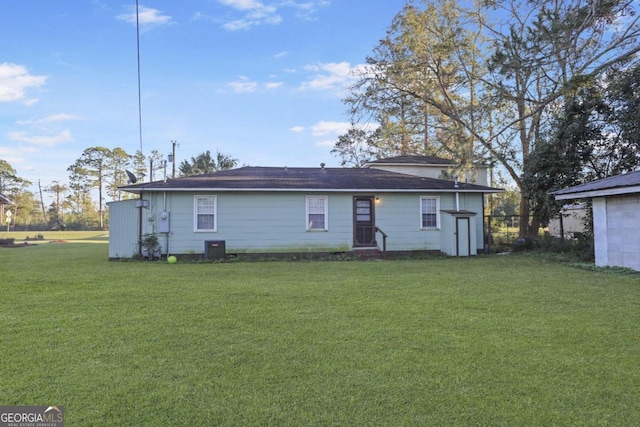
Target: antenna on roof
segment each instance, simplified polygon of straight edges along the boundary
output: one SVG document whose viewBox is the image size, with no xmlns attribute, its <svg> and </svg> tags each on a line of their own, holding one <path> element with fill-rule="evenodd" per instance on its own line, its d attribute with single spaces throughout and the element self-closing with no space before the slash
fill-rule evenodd
<svg viewBox="0 0 640 427">
<path fill-rule="evenodd" d="M 126 174 L 127 174 L 129 183 L 134 184 L 137 182 L 137 178 L 136 177 L 133 173 L 128 170 L 125 170 Z"/>
</svg>

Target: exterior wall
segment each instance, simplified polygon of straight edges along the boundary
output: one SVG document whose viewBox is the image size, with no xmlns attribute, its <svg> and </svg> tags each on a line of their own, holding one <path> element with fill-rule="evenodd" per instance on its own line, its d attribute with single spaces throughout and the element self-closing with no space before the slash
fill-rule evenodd
<svg viewBox="0 0 640 427">
<path fill-rule="evenodd" d="M 640 222 L 640 195 L 628 195 L 626 196 L 613 196 L 605 198 L 606 208 L 606 231 L 607 265 L 612 266 L 618 266 L 631 268 L 636 270 L 640 270 L 640 233 L 637 226 Z M 594 199 L 594 224 L 600 227 L 605 223 L 604 221 L 595 223 L 595 201 L 598 199 Z M 601 234 L 596 232 L 596 239 L 601 238 Z"/>
<path fill-rule="evenodd" d="M 583 222 L 586 214 L 584 206 L 572 206 L 568 208 L 563 208 L 560 213 L 562 216 L 562 228 L 564 232 L 565 238 L 572 238 L 575 233 L 581 233 L 585 231 L 584 222 Z M 561 230 L 560 225 L 560 218 L 555 218 L 551 220 L 550 219 L 548 228 L 551 235 L 555 237 L 560 237 Z"/>
<path fill-rule="evenodd" d="M 108 203 L 109 215 L 109 258 L 130 258 L 137 252 L 138 246 L 138 219 L 139 212 L 135 205 L 136 200 L 125 200 L 121 201 Z"/>
<path fill-rule="evenodd" d="M 353 242 L 353 195 L 378 197 L 375 207 L 376 225 L 388 235 L 387 251 L 432 250 L 441 250 L 442 228 L 442 219 L 445 214 L 440 213 L 441 225 L 439 229 L 421 230 L 420 196 L 438 196 L 441 210 L 456 209 L 455 194 L 413 193 L 383 193 L 377 194 L 287 192 L 272 193 L 258 192 L 222 192 L 216 193 L 194 192 L 169 193 L 144 193 L 143 198 L 149 201 L 149 206 L 143 209 L 142 234 L 158 233 L 162 254 L 204 254 L 204 242 L 208 240 L 225 240 L 228 253 L 261 252 L 334 252 L 351 251 Z M 132 207 L 122 210 L 116 201 L 110 211 L 110 257 L 129 257 L 136 251 L 138 208 Z M 194 199 L 196 195 L 200 196 L 213 195 L 217 196 L 217 232 L 194 232 Z M 309 194 L 328 196 L 328 231 L 306 231 L 306 198 Z M 475 235 L 470 238 L 479 249 L 483 249 L 482 214 L 482 195 L 460 193 L 460 209 L 473 211 L 478 214 L 470 219 L 476 222 L 471 228 Z M 169 213 L 169 233 L 160 233 L 163 210 Z M 382 236 L 377 234 L 378 245 L 382 249 Z"/>
<path fill-rule="evenodd" d="M 605 197 L 592 198 L 593 219 L 594 227 L 594 241 L 595 265 L 600 267 L 609 265 L 608 254 L 608 239 L 607 216 L 607 205 Z"/>
<path fill-rule="evenodd" d="M 468 237 L 469 250 L 469 255 L 477 255 L 478 251 L 477 234 L 477 222 L 475 217 L 479 215 L 471 216 L 467 214 L 459 214 L 443 213 L 442 216 L 441 250 L 444 253 L 450 256 L 464 256 L 465 249 L 460 247 L 460 255 L 458 252 L 458 237 L 456 233 L 456 227 L 458 218 L 463 218 L 464 220 L 468 220 L 469 229 L 468 236 L 466 236 L 466 230 L 459 230 L 459 231 L 463 237 Z"/>
</svg>

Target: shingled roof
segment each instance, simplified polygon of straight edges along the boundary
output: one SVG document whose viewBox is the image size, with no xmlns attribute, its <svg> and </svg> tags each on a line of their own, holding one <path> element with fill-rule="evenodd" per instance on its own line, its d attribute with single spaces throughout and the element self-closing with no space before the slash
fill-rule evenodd
<svg viewBox="0 0 640 427">
<path fill-rule="evenodd" d="M 640 171 L 636 171 L 625 174 L 609 177 L 580 185 L 549 193 L 558 200 L 580 198 L 585 198 L 601 196 L 612 194 L 640 193 Z"/>
<path fill-rule="evenodd" d="M 242 167 L 236 169 L 226 170 L 208 174 L 170 179 L 120 187 L 124 191 L 135 193 L 150 191 L 325 191 L 338 191 L 342 192 L 355 191 L 437 192 L 476 192 L 487 193 L 503 191 L 495 188 L 459 182 L 458 187 L 451 181 L 409 175 L 369 168 L 298 168 L 276 167 Z"/>
<path fill-rule="evenodd" d="M 369 165 L 382 164 L 407 164 L 430 165 L 453 165 L 455 164 L 453 160 L 432 156 L 404 155 L 406 156 L 399 156 L 381 159 L 368 162 L 365 166 Z"/>
</svg>

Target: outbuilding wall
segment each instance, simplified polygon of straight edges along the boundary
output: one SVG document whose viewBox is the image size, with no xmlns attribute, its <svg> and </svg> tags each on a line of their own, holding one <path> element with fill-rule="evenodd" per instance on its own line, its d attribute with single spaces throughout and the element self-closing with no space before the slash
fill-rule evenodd
<svg viewBox="0 0 640 427">
<path fill-rule="evenodd" d="M 597 197 L 593 199 L 594 233 L 596 266 L 617 266 L 631 268 L 640 271 L 640 232 L 638 226 L 640 222 L 640 194 L 619 196 Z"/>
</svg>

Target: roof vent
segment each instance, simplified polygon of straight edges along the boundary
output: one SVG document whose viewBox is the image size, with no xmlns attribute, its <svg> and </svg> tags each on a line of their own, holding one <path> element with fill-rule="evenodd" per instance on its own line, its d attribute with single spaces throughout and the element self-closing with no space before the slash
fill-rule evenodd
<svg viewBox="0 0 640 427">
<path fill-rule="evenodd" d="M 325 163 L 321 163 L 320 166 L 323 170 L 325 167 Z"/>
</svg>

